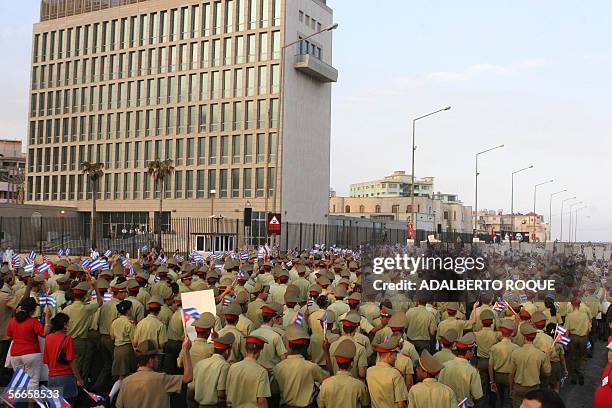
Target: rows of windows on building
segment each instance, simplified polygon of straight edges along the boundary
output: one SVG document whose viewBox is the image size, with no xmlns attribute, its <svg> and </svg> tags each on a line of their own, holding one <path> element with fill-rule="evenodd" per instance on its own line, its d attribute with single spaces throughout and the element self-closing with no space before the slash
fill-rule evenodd
<svg viewBox="0 0 612 408">
<path fill-rule="evenodd" d="M 395 214 L 399 214 L 402 210 L 402 208 L 399 204 L 391 205 L 391 213 Z M 450 211 L 443 211 L 443 220 L 451 220 L 451 215 Z M 406 205 L 403 209 L 405 209 L 405 213 L 409 214 L 413 212 L 411 205 Z M 358 213 L 366 213 L 366 207 L 363 205 L 359 205 L 358 209 Z M 375 205 L 374 209 L 374 213 L 378 214 L 382 212 L 380 205 Z M 344 213 L 351 213 L 351 205 L 344 205 Z M 457 222 L 457 211 L 453 209 L 452 214 L 452 220 Z M 416 212 L 420 214 L 421 207 L 418 203 L 416 206 Z M 336 213 L 336 205 L 333 205 L 332 209 L 332 213 Z M 428 214 L 432 214 L 432 209 L 430 206 L 428 209 Z M 463 215 L 461 212 L 461 217 L 463 221 Z"/>
</svg>

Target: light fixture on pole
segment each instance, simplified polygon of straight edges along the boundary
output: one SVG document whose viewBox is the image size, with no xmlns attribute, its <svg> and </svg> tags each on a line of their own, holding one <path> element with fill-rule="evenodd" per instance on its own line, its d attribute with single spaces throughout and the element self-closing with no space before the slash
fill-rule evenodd
<svg viewBox="0 0 612 408">
<path fill-rule="evenodd" d="M 514 176 L 517 174 L 527 170 L 531 169 L 535 166 L 533 165 L 526 167 L 513 172 L 512 174 L 511 193 L 511 233 L 515 232 L 514 231 L 515 218 L 514 217 Z"/>
<path fill-rule="evenodd" d="M 559 239 L 560 239 L 561 243 L 563 239 L 563 214 L 564 204 L 565 202 L 574 200 L 578 197 L 575 196 L 573 197 L 562 200 L 561 205 L 561 215 L 560 213 L 561 218 L 560 235 Z"/>
<path fill-rule="evenodd" d="M 415 153 L 416 149 L 415 142 L 415 126 L 417 121 L 424 118 L 428 117 L 441 112 L 450 110 L 452 108 L 449 106 L 446 107 L 413 119 L 412 134 L 412 160 L 411 183 L 411 223 L 413 227 L 414 235 L 416 235 L 417 227 L 417 223 L 415 207 Z"/>
<path fill-rule="evenodd" d="M 551 240 L 552 236 L 552 203 L 553 197 L 557 195 L 568 191 L 565 189 L 551 194 L 550 196 L 549 207 L 549 229 L 548 240 Z"/>
<path fill-rule="evenodd" d="M 586 209 L 588 207 L 586 206 L 582 206 L 584 207 L 580 207 L 574 210 L 575 211 L 574 226 L 574 242 L 577 242 L 577 235 L 578 227 L 577 229 L 578 219 L 578 213 L 582 210 Z"/>
<path fill-rule="evenodd" d="M 569 229 L 568 242 L 572 242 L 572 238 L 573 226 L 572 227 L 573 216 L 572 218 L 573 207 L 584 203 L 581 200 L 580 202 L 572 203 L 569 207 L 569 216 L 570 214 Z"/>
<path fill-rule="evenodd" d="M 478 227 L 478 176 L 479 178 L 478 160 L 479 156 L 485 153 L 504 147 L 506 145 L 502 144 L 501 145 L 479 152 L 475 156 L 476 160 L 475 173 L 475 201 L 474 224 L 474 230 L 473 232 L 475 237 L 477 235 Z"/>
<path fill-rule="evenodd" d="M 535 237 L 536 231 L 536 208 L 537 190 L 540 186 L 554 182 L 554 179 L 553 179 L 534 185 L 534 192 L 533 213 L 533 233 L 532 238 Z"/>
</svg>

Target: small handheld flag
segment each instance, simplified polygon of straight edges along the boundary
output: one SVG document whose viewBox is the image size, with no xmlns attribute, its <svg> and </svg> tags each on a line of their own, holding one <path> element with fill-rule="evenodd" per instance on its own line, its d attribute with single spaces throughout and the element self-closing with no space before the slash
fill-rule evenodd
<svg viewBox="0 0 612 408">
<path fill-rule="evenodd" d="M 95 402 L 100 402 L 104 401 L 104 397 L 96 394 L 87 390 L 83 388 L 83 389 L 88 396 Z"/>
<path fill-rule="evenodd" d="M 105 250 L 104 256 L 108 258 L 109 257 L 111 257 L 112 253 L 112 252 L 109 248 L 106 252 Z"/>
<path fill-rule="evenodd" d="M 507 304 L 505 301 L 499 301 L 498 303 L 497 301 L 492 309 L 498 313 L 500 313 L 506 308 Z"/>
<path fill-rule="evenodd" d="M 71 254 L 71 250 L 70 248 L 66 248 L 65 252 L 66 256 L 70 256 Z"/>
<path fill-rule="evenodd" d="M 291 323 L 297 324 L 295 325 L 301 326 L 303 322 L 303 317 L 304 319 L 303 313 L 300 311 L 298 311 L 294 317 L 293 322 Z"/>
<path fill-rule="evenodd" d="M 223 300 L 223 306 L 229 306 L 234 299 L 234 297 L 230 295 L 227 295 Z"/>
<path fill-rule="evenodd" d="M 459 401 L 458 408 L 469 408 L 468 402 L 467 398 L 464 398 L 460 403 Z"/>
<path fill-rule="evenodd" d="M 183 314 L 185 322 L 191 318 L 195 320 L 199 319 L 200 317 L 200 315 L 196 308 L 192 308 L 187 308 L 183 309 Z"/>
<path fill-rule="evenodd" d="M 558 334 L 555 339 L 555 343 L 562 344 L 560 345 L 567 346 L 570 342 L 571 341 L 570 337 L 560 334 Z"/>
<path fill-rule="evenodd" d="M 58 249 L 57 254 L 60 258 L 61 257 L 64 255 L 64 251 L 61 247 L 60 249 Z"/>
</svg>

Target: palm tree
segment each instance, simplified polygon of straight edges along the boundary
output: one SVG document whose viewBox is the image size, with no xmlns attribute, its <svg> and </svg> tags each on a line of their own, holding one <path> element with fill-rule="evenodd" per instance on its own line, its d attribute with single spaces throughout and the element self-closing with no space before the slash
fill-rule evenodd
<svg viewBox="0 0 612 408">
<path fill-rule="evenodd" d="M 95 163 L 86 161 L 82 163 L 82 170 L 84 174 L 88 177 L 91 183 L 92 189 L 92 207 L 90 231 L 90 241 L 93 249 L 96 247 L 96 235 L 97 219 L 96 204 L 98 188 L 98 182 L 104 174 L 104 163 Z"/>
<path fill-rule="evenodd" d="M 160 185 L 161 189 L 158 218 L 158 248 L 162 249 L 161 236 L 162 214 L 163 203 L 163 199 L 165 195 L 166 181 L 174 171 L 174 167 L 171 159 L 161 160 L 157 157 L 155 160 L 148 163 L 148 174 L 152 176 L 154 181 L 154 186 Z"/>
</svg>

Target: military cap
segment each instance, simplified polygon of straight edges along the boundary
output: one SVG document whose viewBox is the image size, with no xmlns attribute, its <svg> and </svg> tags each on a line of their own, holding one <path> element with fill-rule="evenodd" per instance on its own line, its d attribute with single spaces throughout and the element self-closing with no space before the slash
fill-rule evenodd
<svg viewBox="0 0 612 408">
<path fill-rule="evenodd" d="M 249 296 L 246 290 L 242 290 L 236 294 L 236 299 L 235 297 L 236 302 L 242 305 L 243 304 L 248 303 L 249 299 Z"/>
<path fill-rule="evenodd" d="M 532 316 L 532 322 L 536 323 L 541 322 L 545 322 L 549 319 L 548 318 L 543 312 L 539 311 L 536 311 Z"/>
<path fill-rule="evenodd" d="M 385 306 L 383 306 L 380 310 L 380 315 L 384 317 L 391 317 L 393 314 L 393 310 Z"/>
<path fill-rule="evenodd" d="M 536 328 L 530 323 L 523 323 L 520 328 L 520 332 L 524 337 L 534 336 L 537 332 Z"/>
<path fill-rule="evenodd" d="M 399 338 L 395 336 L 393 336 L 386 342 L 377 344 L 372 347 L 379 353 L 386 353 L 396 351 L 400 350 L 399 349 Z"/>
<path fill-rule="evenodd" d="M 338 346 L 335 351 L 334 356 L 337 362 L 349 362 L 355 357 L 356 353 L 356 347 L 354 342 L 349 339 L 344 339 Z"/>
<path fill-rule="evenodd" d="M 61 274 L 56 280 L 57 283 L 60 284 L 68 283 L 70 280 L 70 279 L 69 275 L 65 274 Z"/>
<path fill-rule="evenodd" d="M 456 345 L 457 348 L 471 348 L 475 346 L 476 340 L 475 336 L 473 332 L 465 333 L 462 337 L 457 340 Z"/>
<path fill-rule="evenodd" d="M 134 279 L 131 279 L 127 280 L 127 287 L 129 291 L 129 289 L 140 288 L 140 286 L 138 282 Z"/>
<path fill-rule="evenodd" d="M 453 329 L 449 329 L 442 333 L 440 337 L 450 343 L 453 343 L 457 341 L 459 337 L 457 330 Z"/>
<path fill-rule="evenodd" d="M 305 266 L 300 264 L 296 265 L 298 266 L 294 266 L 294 268 L 297 272 L 299 274 L 305 273 L 307 270 Z"/>
<path fill-rule="evenodd" d="M 180 268 L 181 272 L 185 273 L 186 272 L 193 272 L 195 268 L 196 267 L 192 264 L 186 261 L 180 265 Z"/>
<path fill-rule="evenodd" d="M 191 325 L 195 327 L 197 332 L 198 330 L 199 329 L 208 329 L 212 328 L 215 324 L 215 317 L 212 313 L 208 312 L 205 312 L 201 314 L 199 318 L 194 321 Z"/>
<path fill-rule="evenodd" d="M 347 295 L 347 291 L 345 287 L 340 285 L 337 285 L 334 290 L 334 296 L 339 299 L 342 299 L 346 297 Z"/>
<path fill-rule="evenodd" d="M 254 335 L 250 335 L 245 338 L 246 343 L 255 344 L 260 345 L 258 346 L 262 347 L 269 342 L 262 336 Z"/>
<path fill-rule="evenodd" d="M 505 319 L 504 319 L 501 324 L 501 325 L 500 329 L 504 329 L 506 330 L 513 331 L 516 329 L 516 325 L 514 321 L 513 320 Z"/>
<path fill-rule="evenodd" d="M 96 281 L 96 285 L 95 283 L 96 288 L 101 289 L 109 289 L 110 287 L 110 285 L 108 281 L 104 279 L 98 278 Z"/>
<path fill-rule="evenodd" d="M 355 327 L 359 325 L 361 320 L 361 316 L 355 311 L 350 311 L 346 313 L 346 315 L 341 320 L 342 324 L 346 326 L 351 326 Z"/>
<path fill-rule="evenodd" d="M 234 335 L 230 332 L 227 332 L 226 334 L 220 337 L 213 339 L 213 344 L 215 349 L 221 349 L 225 350 L 231 348 L 232 345 L 235 339 Z"/>
<path fill-rule="evenodd" d="M 444 368 L 443 364 L 433 357 L 427 350 L 423 350 L 423 351 L 419 360 L 419 364 L 422 369 L 428 373 L 432 375 L 436 375 Z"/>
<path fill-rule="evenodd" d="M 362 299 L 362 294 L 359 292 L 354 292 L 350 294 L 347 300 L 348 303 L 360 303 Z"/>
<path fill-rule="evenodd" d="M 456 302 L 449 302 L 446 307 L 447 311 L 455 311 L 459 310 L 459 304 Z"/>
<path fill-rule="evenodd" d="M 143 281 L 148 281 L 149 277 L 149 273 L 146 272 L 146 271 L 142 271 L 138 273 L 135 278 L 138 279 L 145 280 Z"/>
<path fill-rule="evenodd" d="M 252 289 L 252 293 L 257 293 L 261 292 L 264 288 L 264 284 L 263 286 L 260 282 L 256 282 Z"/>
<path fill-rule="evenodd" d="M 481 321 L 490 320 L 494 320 L 495 317 L 491 309 L 484 309 L 480 314 L 480 319 Z"/>
<path fill-rule="evenodd" d="M 67 271 L 70 272 L 82 272 L 84 271 L 81 265 L 80 265 L 76 263 L 72 263 L 67 267 Z"/>
<path fill-rule="evenodd" d="M 402 330 L 406 327 L 407 323 L 407 319 L 405 313 L 399 313 L 393 314 L 390 319 L 388 325 L 393 331 Z"/>
<path fill-rule="evenodd" d="M 115 283 L 112 285 L 111 286 L 111 290 L 114 291 L 123 291 L 127 290 L 127 285 L 128 285 L 127 281 L 123 281 L 122 283 Z"/>
<path fill-rule="evenodd" d="M 152 304 L 159 304 L 160 306 L 164 304 L 164 303 L 163 299 L 159 296 L 157 295 L 153 295 L 149 300 L 147 304 L 149 305 Z"/>
<path fill-rule="evenodd" d="M 208 265 L 203 265 L 201 266 L 195 270 L 195 274 L 199 275 L 202 274 L 207 274 L 209 271 L 209 269 Z"/>
<path fill-rule="evenodd" d="M 56 264 L 57 267 L 66 268 L 68 268 L 69 264 L 67 260 L 65 259 L 60 259 Z"/>
<path fill-rule="evenodd" d="M 253 270 L 254 269 L 252 264 L 248 263 L 247 263 L 242 266 L 242 270 L 249 273 L 250 274 Z"/>
<path fill-rule="evenodd" d="M 279 267 L 279 269 L 275 275 L 275 276 L 280 278 L 281 277 L 289 277 L 289 272 L 286 270 Z"/>
<path fill-rule="evenodd" d="M 44 283 L 45 281 L 45 277 L 41 274 L 36 274 L 33 278 L 33 282 L 36 283 Z"/>
<path fill-rule="evenodd" d="M 319 318 L 318 320 L 322 321 L 326 321 L 328 323 L 334 323 L 336 320 L 336 315 L 334 311 L 332 310 L 326 310 Z"/>
<path fill-rule="evenodd" d="M 279 305 L 275 303 L 265 303 L 261 308 L 262 313 L 265 313 L 277 315 L 277 316 L 282 314 L 283 312 L 282 306 Z"/>
<path fill-rule="evenodd" d="M 232 285 L 234 281 L 232 277 L 230 276 L 223 276 L 219 281 L 219 287 L 225 287 L 230 286 Z"/>
<path fill-rule="evenodd" d="M 78 293 L 84 293 L 88 292 L 91 288 L 90 284 L 86 282 L 81 282 L 78 284 L 73 288 L 73 292 Z"/>
<path fill-rule="evenodd" d="M 285 304 L 292 303 L 298 303 L 298 294 L 292 291 L 286 291 L 284 295 L 284 298 Z"/>
<path fill-rule="evenodd" d="M 139 343 L 137 348 L 136 351 L 137 354 L 145 356 L 148 355 L 164 355 L 164 354 L 163 350 L 157 348 L 157 345 L 155 341 L 151 340 L 146 340 L 140 343 Z"/>
<path fill-rule="evenodd" d="M 157 273 L 160 274 L 167 274 L 169 271 L 166 265 L 161 265 L 157 267 Z"/>
<path fill-rule="evenodd" d="M 234 316 L 238 316 L 242 313 L 242 309 L 240 305 L 236 302 L 234 301 L 235 302 L 231 302 L 229 306 L 224 307 L 223 311 L 224 315 Z"/>
<path fill-rule="evenodd" d="M 113 275 L 111 271 L 112 270 L 105 269 L 107 270 L 103 270 L 98 273 L 98 276 L 101 277 L 103 276 L 112 277 Z"/>
<path fill-rule="evenodd" d="M 525 317 L 530 318 L 531 316 L 531 314 L 527 310 L 523 308 L 519 313 L 520 318 L 521 317 Z"/>
<path fill-rule="evenodd" d="M 293 324 L 288 326 L 285 332 L 286 339 L 291 343 L 298 344 L 304 344 L 310 337 L 307 332 L 298 325 Z"/>
<path fill-rule="evenodd" d="M 192 275 L 191 272 L 183 272 L 182 274 L 181 272 L 180 278 L 183 279 L 192 279 Z"/>
<path fill-rule="evenodd" d="M 319 285 L 323 287 L 324 286 L 328 286 L 330 283 L 330 281 L 327 276 L 321 275 L 316 280 Z"/>
<path fill-rule="evenodd" d="M 162 286 L 159 292 L 160 297 L 164 300 L 174 296 L 173 293 L 172 289 L 168 286 Z"/>
<path fill-rule="evenodd" d="M 206 280 L 211 279 L 213 278 L 218 279 L 220 276 L 219 272 L 215 269 L 217 268 L 212 268 L 211 270 L 210 268 L 206 275 Z"/>
<path fill-rule="evenodd" d="M 314 284 L 310 286 L 308 290 L 310 292 L 308 293 L 316 292 L 317 294 L 318 295 L 322 293 L 322 288 L 321 286 L 317 284 Z"/>
</svg>

